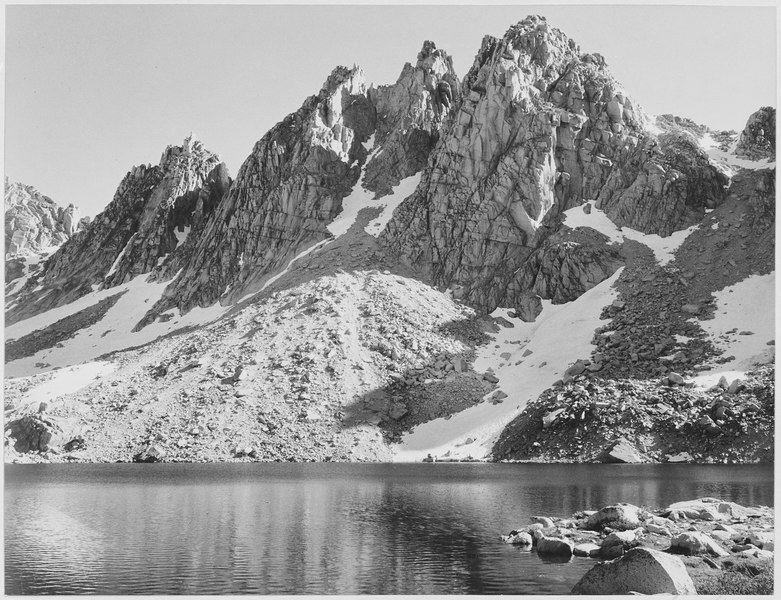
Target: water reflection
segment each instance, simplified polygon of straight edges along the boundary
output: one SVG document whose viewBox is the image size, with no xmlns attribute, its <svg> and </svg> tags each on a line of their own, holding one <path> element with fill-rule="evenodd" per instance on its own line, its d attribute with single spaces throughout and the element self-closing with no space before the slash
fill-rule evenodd
<svg viewBox="0 0 781 600">
<path fill-rule="evenodd" d="M 324 593 L 328 594 L 565 593 L 592 563 L 584 558 L 563 565 L 497 542 L 500 534 L 527 523 L 530 514 L 566 515 L 620 500 L 653 507 L 700 496 L 717 496 L 744 504 L 772 504 L 772 467 L 670 466 L 629 467 L 554 465 L 256 465 L 7 465 L 5 495 L 6 593 L 72 593 L 247 594 Z"/>
</svg>

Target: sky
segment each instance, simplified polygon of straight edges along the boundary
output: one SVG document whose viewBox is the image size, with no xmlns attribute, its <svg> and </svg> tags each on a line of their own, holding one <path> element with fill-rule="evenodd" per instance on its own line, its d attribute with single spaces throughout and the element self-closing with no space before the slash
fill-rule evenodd
<svg viewBox="0 0 781 600">
<path fill-rule="evenodd" d="M 501 37 L 508 28 L 529 14 L 539 14 L 576 41 L 584 52 L 600 52 L 629 95 L 650 114 L 674 113 L 718 129 L 742 129 L 749 114 L 761 106 L 776 105 L 776 7 L 594 5 L 546 6 L 517 4 L 510 6 L 429 5 L 316 5 L 9 5 L 5 17 L 5 176 L 33 186 L 62 205 L 76 204 L 84 215 L 94 216 L 110 202 L 120 181 L 134 164 L 157 163 L 166 145 L 180 143 L 192 131 L 227 163 L 232 177 L 266 131 L 318 91 L 334 66 L 359 64 L 370 82 L 379 85 L 395 82 L 405 62 L 413 62 L 425 39 L 450 52 L 459 77 L 467 73 L 485 34 Z"/>
</svg>

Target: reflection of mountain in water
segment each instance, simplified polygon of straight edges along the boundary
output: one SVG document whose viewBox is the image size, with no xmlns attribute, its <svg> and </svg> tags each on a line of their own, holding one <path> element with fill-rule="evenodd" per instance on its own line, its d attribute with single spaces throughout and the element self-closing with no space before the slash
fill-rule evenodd
<svg viewBox="0 0 781 600">
<path fill-rule="evenodd" d="M 600 507 L 620 499 L 640 505 L 661 506 L 684 499 L 713 495 L 743 504 L 772 504 L 772 467 L 748 466 L 645 465 L 608 468 L 590 465 L 421 465 L 344 464 L 174 465 L 136 467 L 129 465 L 49 466 L 45 471 L 20 465 L 6 467 L 6 580 L 8 593 L 189 594 L 322 593 L 326 594 L 565 593 L 593 563 L 585 558 L 565 564 L 542 560 L 535 554 L 500 543 L 499 535 L 529 522 L 530 515 L 566 516 L 578 510 Z"/>
</svg>

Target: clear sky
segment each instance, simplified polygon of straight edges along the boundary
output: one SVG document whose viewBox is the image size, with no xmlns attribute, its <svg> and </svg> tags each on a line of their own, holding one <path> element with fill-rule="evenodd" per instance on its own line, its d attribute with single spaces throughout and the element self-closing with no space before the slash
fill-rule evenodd
<svg viewBox="0 0 781 600">
<path fill-rule="evenodd" d="M 369 81 L 378 84 L 394 83 L 405 62 L 413 62 L 424 40 L 430 39 L 453 56 L 457 73 L 465 75 L 485 34 L 499 36 L 528 14 L 540 14 L 580 44 L 583 51 L 600 52 L 632 98 L 652 114 L 671 112 L 720 129 L 742 129 L 748 115 L 762 105 L 776 105 L 776 16 L 774 7 L 680 6 L 534 6 L 455 6 L 330 6 L 186 5 L 23 5 L 6 7 L 5 174 L 12 180 L 31 184 L 61 204 L 76 203 L 84 214 L 95 215 L 110 201 L 121 179 L 134 164 L 156 163 L 167 144 L 180 143 L 191 130 L 227 163 L 233 177 L 261 135 L 318 90 L 334 66 L 361 64 Z"/>
</svg>

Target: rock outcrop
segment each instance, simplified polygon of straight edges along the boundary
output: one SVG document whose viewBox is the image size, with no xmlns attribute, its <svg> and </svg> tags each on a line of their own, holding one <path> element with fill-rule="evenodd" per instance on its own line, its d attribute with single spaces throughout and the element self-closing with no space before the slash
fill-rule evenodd
<svg viewBox="0 0 781 600">
<path fill-rule="evenodd" d="M 501 40 L 487 36 L 463 84 L 460 104 L 433 153 L 416 193 L 398 208 L 382 237 L 387 247 L 442 286 L 463 288 L 463 299 L 485 310 L 516 305 L 528 290 L 528 263 L 546 262 L 537 251 L 556 228 L 559 213 L 586 200 L 593 200 L 618 224 L 665 236 L 700 220 L 705 210 L 722 201 L 724 179 L 692 142 L 676 134 L 652 134 L 648 119 L 610 75 L 600 54 L 582 54 L 575 43 L 540 17 L 530 17 L 510 28 Z M 583 278 L 576 276 L 572 290 L 553 284 L 543 297 L 572 298 L 583 292 Z M 590 283 L 613 272 L 610 267 L 585 278 Z M 551 251 L 559 255 L 562 250 L 554 245 Z"/>
<path fill-rule="evenodd" d="M 29 257 L 50 251 L 67 241 L 79 228 L 79 210 L 72 203 L 66 207 L 60 206 L 31 186 L 18 183 L 10 183 L 6 177 L 4 202 L 5 214 L 5 260 L 21 257 Z"/>
<path fill-rule="evenodd" d="M 383 149 L 367 164 L 364 185 L 380 197 L 390 192 L 401 180 L 418 172 L 426 166 L 429 155 L 439 138 L 440 129 L 453 108 L 460 102 L 460 83 L 454 70 L 451 57 L 431 41 L 426 41 L 418 55 L 416 65 L 406 64 L 395 84 L 369 89 L 368 96 L 376 110 L 375 147 Z"/>
<path fill-rule="evenodd" d="M 6 285 L 38 268 L 38 263 L 66 241 L 77 231 L 89 222 L 88 218 L 80 220 L 78 208 L 71 204 L 66 207 L 59 206 L 54 201 L 31 186 L 18 183 L 10 183 L 6 177 L 4 202 L 5 214 L 5 279 Z"/>
<path fill-rule="evenodd" d="M 66 446 L 73 446 L 75 442 L 80 441 L 80 426 L 75 420 L 47 415 L 42 411 L 36 414 L 26 415 L 8 422 L 5 426 L 6 434 L 13 439 L 13 447 L 19 453 L 36 452 L 60 451 Z"/>
<path fill-rule="evenodd" d="M 736 153 L 741 157 L 745 157 L 751 160 L 759 160 L 769 158 L 775 161 L 775 153 L 776 109 L 772 107 L 762 107 L 750 116 L 744 129 L 740 134 L 736 148 Z"/>
<path fill-rule="evenodd" d="M 20 302 L 7 315 L 7 321 L 12 322 L 69 302 L 99 287 L 111 287 L 124 283 L 136 275 L 150 272 L 171 258 L 188 231 L 201 231 L 229 182 L 226 168 L 217 155 L 205 149 L 199 140 L 189 136 L 181 146 L 170 146 L 164 152 L 158 165 L 142 165 L 134 167 L 121 182 L 111 203 L 90 224 L 73 236 L 48 259 L 42 272 L 30 279 L 20 293 L 28 301 Z"/>
</svg>

